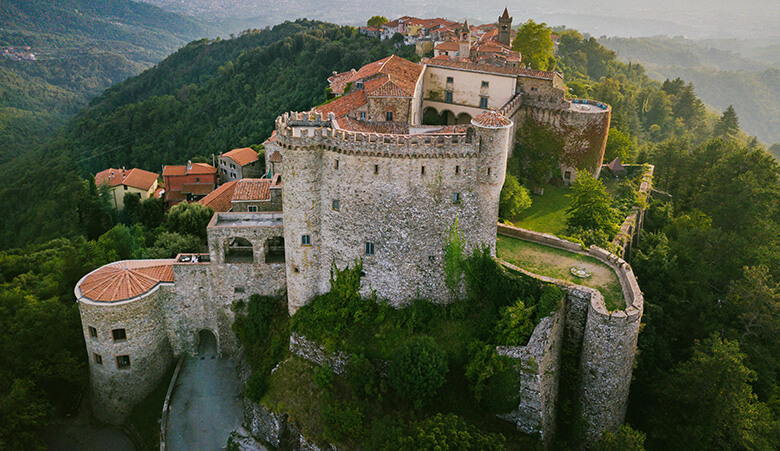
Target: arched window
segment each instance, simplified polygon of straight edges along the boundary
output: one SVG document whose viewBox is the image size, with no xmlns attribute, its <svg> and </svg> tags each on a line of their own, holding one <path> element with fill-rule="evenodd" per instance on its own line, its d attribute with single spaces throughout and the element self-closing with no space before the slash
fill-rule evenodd
<svg viewBox="0 0 780 451">
<path fill-rule="evenodd" d="M 254 260 L 253 246 L 249 241 L 244 238 L 238 237 L 233 237 L 228 239 L 228 246 L 226 250 L 225 261 L 227 263 L 252 263 Z"/>
</svg>

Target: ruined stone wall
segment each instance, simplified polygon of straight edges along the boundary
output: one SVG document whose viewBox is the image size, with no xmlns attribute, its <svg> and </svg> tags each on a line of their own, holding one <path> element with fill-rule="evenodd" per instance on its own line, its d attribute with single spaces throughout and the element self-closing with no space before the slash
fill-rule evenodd
<svg viewBox="0 0 780 451">
<path fill-rule="evenodd" d="M 171 284 L 160 284 L 142 297 L 120 302 L 96 302 L 81 298 L 78 302 L 89 364 L 93 411 L 98 419 L 113 424 L 122 424 L 136 404 L 144 399 L 158 384 L 174 360 L 167 336 L 162 306 L 171 295 Z M 125 329 L 126 340 L 113 341 L 112 329 Z M 118 367 L 117 356 L 129 356 L 131 366 L 123 368 Z M 97 328 L 97 338 L 90 337 L 89 326 Z M 101 355 L 102 365 L 96 362 L 94 354 Z"/>
<path fill-rule="evenodd" d="M 398 307 L 416 298 L 427 298 L 437 302 L 449 301 L 449 293 L 444 285 L 443 258 L 449 230 L 456 219 L 469 251 L 475 246 L 488 245 L 494 252 L 498 199 L 505 171 L 507 149 L 510 137 L 507 129 L 494 130 L 478 129 L 478 136 L 462 134 L 441 136 L 375 135 L 352 133 L 329 129 L 309 134 L 278 124 L 279 143 L 285 148 L 285 188 L 283 194 L 288 263 L 288 289 L 290 312 L 294 311 L 315 295 L 328 291 L 331 263 L 343 267 L 362 258 L 364 273 L 364 294 L 372 289 Z M 310 245 L 302 244 L 300 235 L 310 235 Z M 366 243 L 373 245 L 373 256 L 366 253 Z"/>
<path fill-rule="evenodd" d="M 625 260 L 630 261 L 630 259 L 633 247 L 638 243 L 639 235 L 643 227 L 644 219 L 647 208 L 647 202 L 652 190 L 654 169 L 654 165 L 648 165 L 646 169 L 644 170 L 638 191 L 638 204 L 634 206 L 627 216 L 621 224 L 619 231 L 612 241 L 613 246 L 619 256 Z"/>
<path fill-rule="evenodd" d="M 580 385 L 579 390 L 583 417 L 586 423 L 586 437 L 589 442 L 597 441 L 605 430 L 616 431 L 624 421 L 641 318 L 643 311 L 643 296 L 631 267 L 621 258 L 594 246 L 586 250 L 581 250 L 579 245 L 556 237 L 510 226 L 498 224 L 498 233 L 508 236 L 542 244 L 593 257 L 612 267 L 621 283 L 626 304 L 625 310 L 608 312 L 602 294 L 594 289 L 521 271 L 547 282 L 556 283 L 568 292 L 565 307 L 566 316 L 564 337 L 575 346 L 581 348 L 579 365 Z"/>
</svg>

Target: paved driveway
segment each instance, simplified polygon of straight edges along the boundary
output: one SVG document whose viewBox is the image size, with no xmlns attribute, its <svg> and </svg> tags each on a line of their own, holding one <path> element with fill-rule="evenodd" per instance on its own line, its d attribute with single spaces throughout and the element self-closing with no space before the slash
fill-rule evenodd
<svg viewBox="0 0 780 451">
<path fill-rule="evenodd" d="M 217 356 L 215 342 L 205 340 L 197 357 L 188 357 L 181 370 L 171 399 L 167 438 L 167 446 L 171 451 L 210 450 L 218 450 L 225 448 L 230 433 L 242 424 L 243 414 L 240 393 L 240 386 L 233 361 L 229 359 L 221 359 Z"/>
</svg>

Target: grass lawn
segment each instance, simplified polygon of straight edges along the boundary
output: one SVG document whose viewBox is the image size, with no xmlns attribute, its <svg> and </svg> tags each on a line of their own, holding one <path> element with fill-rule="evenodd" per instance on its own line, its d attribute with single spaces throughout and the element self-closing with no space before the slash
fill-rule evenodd
<svg viewBox="0 0 780 451">
<path fill-rule="evenodd" d="M 536 274 L 563 280 L 597 289 L 601 292 L 604 297 L 607 309 L 611 311 L 625 308 L 625 301 L 619 280 L 613 269 L 595 258 L 521 240 L 503 236 L 497 236 L 497 257 Z M 570 270 L 572 266 L 583 267 L 589 270 L 593 275 L 586 279 L 579 278 L 571 274 Z"/>
<path fill-rule="evenodd" d="M 531 195 L 532 203 L 531 207 L 524 211 L 516 218 L 511 222 L 518 227 L 529 229 L 534 231 L 556 235 L 564 234 L 565 228 L 565 212 L 569 204 L 569 199 L 565 196 L 569 190 L 567 187 L 558 187 L 550 185 L 544 185 L 544 194 L 540 196 Z"/>
</svg>

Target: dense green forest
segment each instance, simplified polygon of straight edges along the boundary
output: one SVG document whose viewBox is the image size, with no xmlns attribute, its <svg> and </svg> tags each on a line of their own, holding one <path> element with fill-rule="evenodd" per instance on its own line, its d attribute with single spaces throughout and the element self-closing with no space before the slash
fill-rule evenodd
<svg viewBox="0 0 780 451">
<path fill-rule="evenodd" d="M 56 407 L 68 404 L 68 393 L 85 383 L 83 345 L 72 295 L 74 282 L 90 269 L 117 258 L 166 255 L 200 245 L 202 224 L 180 224 L 178 212 L 165 218 L 159 205 L 144 202 L 118 219 L 106 205 L 88 174 L 108 166 L 137 166 L 149 169 L 260 142 L 270 134 L 275 116 L 287 110 L 305 110 L 325 100 L 326 77 L 332 72 L 355 68 L 394 52 L 410 58 L 413 50 L 364 37 L 352 28 L 302 20 L 227 40 L 202 40 L 191 43 L 155 67 L 104 92 L 41 149 L 0 165 L 0 205 L 5 213 L 0 224 L 0 247 L 10 249 L 0 254 L 2 327 L 0 331 L 0 447 L 34 443 L 34 425 L 47 423 Z M 573 94 L 610 103 L 614 110 L 606 158 L 656 165 L 656 187 L 671 194 L 671 201 L 652 201 L 646 228 L 632 262 L 645 296 L 645 313 L 627 420 L 631 427 L 648 435 L 645 444 L 650 449 L 676 448 L 776 449 L 780 443 L 780 320 L 780 219 L 780 167 L 759 143 L 741 133 L 735 111 L 708 112 L 688 80 L 654 81 L 641 65 L 623 63 L 596 41 L 571 30 L 563 32 L 555 68 L 562 71 Z M 562 418 L 560 447 L 577 448 L 580 438 L 574 418 Z M 611 444 L 617 450 L 621 439 L 643 435 L 624 428 Z"/>
<path fill-rule="evenodd" d="M 727 43 L 693 41 L 682 38 L 653 37 L 649 38 L 624 38 L 614 37 L 598 39 L 601 44 L 615 51 L 622 61 L 637 61 L 646 66 L 649 75 L 658 80 L 680 78 L 692 83 L 705 103 L 722 111 L 732 103 L 741 120 L 744 131 L 769 144 L 780 143 L 780 63 L 777 59 L 777 47 L 740 47 L 738 52 L 717 47 L 728 47 Z"/>
</svg>

